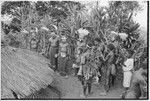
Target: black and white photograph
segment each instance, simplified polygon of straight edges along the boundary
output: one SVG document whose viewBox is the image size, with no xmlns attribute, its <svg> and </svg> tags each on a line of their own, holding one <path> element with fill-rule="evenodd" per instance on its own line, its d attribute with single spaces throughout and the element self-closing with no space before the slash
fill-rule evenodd
<svg viewBox="0 0 150 101">
<path fill-rule="evenodd" d="M 39 1 L 41 0 L 14 1 L 4 0 L 0 1 L 1 9 L 1 75 L 1 100 L 77 100 L 131 100 L 149 100 L 149 70 L 148 66 L 149 40 L 149 1 L 127 1 L 89 0 L 70 0 L 72 1 L 57 0 L 53 1 L 47 0 Z"/>
</svg>

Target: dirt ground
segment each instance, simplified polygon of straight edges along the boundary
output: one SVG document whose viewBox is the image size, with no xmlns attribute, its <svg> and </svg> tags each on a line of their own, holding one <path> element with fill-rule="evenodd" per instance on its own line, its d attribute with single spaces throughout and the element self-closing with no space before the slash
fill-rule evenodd
<svg viewBox="0 0 150 101">
<path fill-rule="evenodd" d="M 122 88 L 121 82 L 117 82 L 116 81 L 115 86 L 111 87 L 109 93 L 108 91 L 107 95 L 102 95 L 103 91 L 102 85 L 98 84 L 93 84 L 92 87 L 92 94 L 88 96 L 87 95 L 87 99 L 121 99 L 121 95 L 123 91 L 123 86 Z"/>
<path fill-rule="evenodd" d="M 51 85 L 44 89 L 40 90 L 36 97 L 34 98 L 37 99 L 119 99 L 122 97 L 120 96 L 123 91 L 123 86 L 122 88 L 121 82 L 115 82 L 115 86 L 110 88 L 110 90 L 106 96 L 100 94 L 103 93 L 102 85 L 98 84 L 93 84 L 92 87 L 92 94 L 89 95 L 85 97 L 84 95 L 83 97 L 83 89 L 81 84 L 77 77 L 73 76 L 69 76 L 68 78 L 63 77 L 57 74 L 55 74 L 55 79 L 53 83 Z"/>
<path fill-rule="evenodd" d="M 83 88 L 81 83 L 78 79 L 78 78 L 74 76 L 74 71 L 72 70 L 71 69 L 69 77 L 67 78 L 64 77 L 59 75 L 60 74 L 55 72 L 54 79 L 54 80 L 47 88 L 43 89 L 40 90 L 36 95 L 34 99 L 121 99 L 121 95 L 123 91 L 123 89 L 122 84 L 120 79 L 122 75 L 121 74 L 117 74 L 118 80 L 115 81 L 115 83 L 114 87 L 111 87 L 109 93 L 108 91 L 107 95 L 103 95 L 100 93 L 103 93 L 103 88 L 101 84 L 92 84 L 92 90 L 91 88 L 92 94 L 88 95 L 89 96 L 84 96 L 83 92 Z"/>
<path fill-rule="evenodd" d="M 81 84 L 77 77 L 71 76 L 70 76 L 67 78 L 61 76 L 57 74 L 55 76 L 55 80 L 54 81 L 51 85 L 51 86 L 56 88 L 57 89 L 61 92 L 61 95 L 60 95 L 62 99 L 67 99 L 70 98 L 68 99 L 80 98 L 84 98 L 83 93 L 82 85 Z"/>
</svg>

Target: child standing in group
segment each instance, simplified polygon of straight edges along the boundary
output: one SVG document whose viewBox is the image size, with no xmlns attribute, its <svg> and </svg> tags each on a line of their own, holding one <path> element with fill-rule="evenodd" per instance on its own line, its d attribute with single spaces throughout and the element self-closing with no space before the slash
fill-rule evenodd
<svg viewBox="0 0 150 101">
<path fill-rule="evenodd" d="M 132 57 L 132 53 L 130 50 L 127 54 L 127 56 L 124 63 L 123 70 L 123 87 L 125 88 L 125 92 L 123 93 L 126 93 L 130 86 L 130 84 L 132 76 L 133 72 L 132 74 L 134 65 L 134 59 Z"/>
</svg>

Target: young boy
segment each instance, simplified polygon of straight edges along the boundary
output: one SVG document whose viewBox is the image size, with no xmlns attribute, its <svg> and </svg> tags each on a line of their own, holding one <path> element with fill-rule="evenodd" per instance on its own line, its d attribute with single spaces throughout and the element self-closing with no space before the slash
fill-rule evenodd
<svg viewBox="0 0 150 101">
<path fill-rule="evenodd" d="M 125 88 L 125 92 L 123 93 L 126 93 L 130 86 L 131 79 L 132 75 L 132 71 L 134 66 L 134 59 L 132 57 L 132 53 L 130 50 L 127 54 L 127 56 L 124 63 L 123 70 L 123 87 Z"/>
</svg>

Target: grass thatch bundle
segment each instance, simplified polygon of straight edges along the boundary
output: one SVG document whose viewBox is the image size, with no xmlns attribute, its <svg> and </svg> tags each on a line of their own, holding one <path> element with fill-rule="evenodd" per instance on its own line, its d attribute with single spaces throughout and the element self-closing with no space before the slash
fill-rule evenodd
<svg viewBox="0 0 150 101">
<path fill-rule="evenodd" d="M 28 50 L 20 49 L 15 50 L 17 51 L 13 51 L 11 47 L 6 47 L 1 49 L 1 88 L 2 86 L 1 95 L 2 99 L 9 98 L 15 98 L 12 93 L 13 92 L 14 92 L 22 98 L 23 98 L 41 89 L 41 88 L 45 88 L 48 85 L 53 81 L 53 70 L 48 66 L 49 60 L 48 60 L 41 55 L 37 54 L 39 53 L 32 52 Z"/>
</svg>

